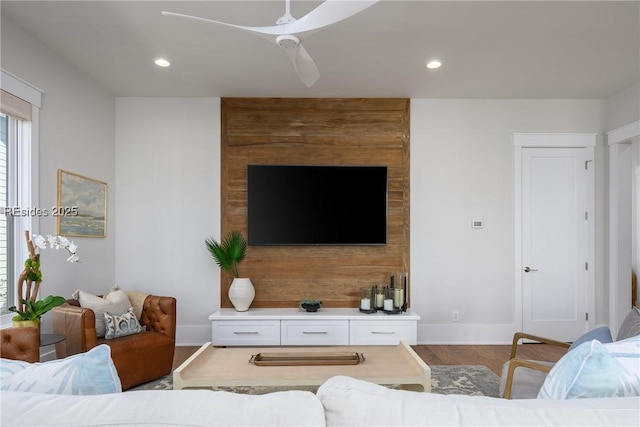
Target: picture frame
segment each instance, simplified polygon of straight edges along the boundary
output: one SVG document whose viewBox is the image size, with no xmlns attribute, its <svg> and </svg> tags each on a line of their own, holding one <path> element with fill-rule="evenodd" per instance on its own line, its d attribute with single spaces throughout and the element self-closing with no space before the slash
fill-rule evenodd
<svg viewBox="0 0 640 427">
<path fill-rule="evenodd" d="M 57 217 L 57 234 L 65 236 L 92 237 L 106 237 L 107 229 L 107 197 L 108 183 L 65 170 L 58 169 L 58 186 L 57 205 L 54 213 Z"/>
</svg>

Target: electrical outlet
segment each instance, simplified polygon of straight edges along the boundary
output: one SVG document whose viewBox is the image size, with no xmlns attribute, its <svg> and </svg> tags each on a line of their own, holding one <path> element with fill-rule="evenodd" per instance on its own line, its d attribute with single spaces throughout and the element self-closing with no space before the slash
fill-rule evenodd
<svg viewBox="0 0 640 427">
<path fill-rule="evenodd" d="M 457 322 L 459 321 L 459 311 L 455 310 L 453 310 L 452 313 L 452 321 Z"/>
</svg>

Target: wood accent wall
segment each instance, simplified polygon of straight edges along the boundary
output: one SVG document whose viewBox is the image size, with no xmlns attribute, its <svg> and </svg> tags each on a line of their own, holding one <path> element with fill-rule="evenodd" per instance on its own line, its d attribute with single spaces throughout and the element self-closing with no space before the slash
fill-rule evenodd
<svg viewBox="0 0 640 427">
<path fill-rule="evenodd" d="M 324 307 L 359 307 L 359 288 L 387 282 L 394 271 L 409 271 L 409 99 L 263 98 L 222 98 L 221 103 L 221 225 L 222 237 L 232 230 L 239 230 L 247 237 L 247 164 L 312 165 L 386 165 L 388 169 L 388 233 L 387 246 L 250 246 L 245 261 L 239 266 L 240 276 L 250 278 L 256 289 L 256 296 L 251 307 L 297 307 L 298 300 L 314 298 L 322 300 Z M 221 272 L 221 306 L 231 308 L 227 290 L 233 277 Z"/>
</svg>

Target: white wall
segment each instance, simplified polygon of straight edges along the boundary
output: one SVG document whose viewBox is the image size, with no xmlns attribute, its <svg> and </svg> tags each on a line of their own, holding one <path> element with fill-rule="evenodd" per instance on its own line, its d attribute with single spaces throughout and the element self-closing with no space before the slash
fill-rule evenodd
<svg viewBox="0 0 640 427">
<path fill-rule="evenodd" d="M 518 132 L 603 132 L 605 101 L 541 100 L 469 100 L 411 99 L 411 262 L 412 308 L 421 315 L 418 334 L 418 343 L 509 343 L 520 322 L 514 318 L 514 212 L 514 167 L 512 134 Z M 600 135 L 596 152 L 596 247 L 596 324 L 607 323 L 606 287 L 605 250 L 603 246 L 606 231 L 604 185 L 606 160 L 603 140 Z M 486 221 L 484 229 L 471 229 L 471 222 L 474 218 Z M 460 322 L 452 322 L 451 310 L 460 311 Z"/>
<path fill-rule="evenodd" d="M 623 126 L 627 125 L 640 119 L 640 82 L 619 92 L 607 99 L 607 103 L 605 127 L 605 131 L 610 131 Z"/>
<path fill-rule="evenodd" d="M 638 225 L 640 221 L 638 205 L 638 185 L 637 174 L 640 170 L 640 138 L 636 137 L 626 142 L 620 141 L 620 128 L 633 128 L 632 123 L 640 122 L 640 82 L 617 93 L 607 99 L 607 106 L 606 131 L 618 131 L 610 148 L 612 175 L 617 178 L 612 181 L 613 200 L 616 204 L 610 213 L 615 216 L 612 220 L 619 235 L 611 238 L 609 242 L 612 256 L 611 277 L 612 288 L 611 295 L 611 324 L 614 329 L 622 322 L 629 304 L 629 295 L 631 284 L 629 268 L 638 275 L 639 253 Z"/>
<path fill-rule="evenodd" d="M 411 153 L 411 255 L 413 293 L 412 306 L 422 317 L 419 327 L 419 343 L 506 343 L 518 324 L 514 316 L 513 155 L 512 132 L 602 132 L 605 101 L 451 100 L 413 99 L 412 104 Z M 207 316 L 219 307 L 219 272 L 201 242 L 208 235 L 219 237 L 220 209 L 219 165 L 220 155 L 219 99 L 118 98 L 116 102 L 116 152 L 118 199 L 116 214 L 119 218 L 117 234 L 116 279 L 121 287 L 177 296 L 178 300 L 178 345 L 199 344 L 210 339 L 211 328 Z M 596 152 L 597 240 L 602 242 L 604 230 L 603 210 L 604 158 L 601 137 Z M 602 303 L 605 252 L 599 248 L 597 255 L 596 278 L 600 299 L 597 303 L 596 323 L 607 323 L 606 302 Z M 470 224 L 471 219 L 483 219 L 487 225 L 481 230 L 472 230 Z M 453 308 L 460 311 L 461 321 L 453 324 L 450 313 Z"/>
<path fill-rule="evenodd" d="M 44 90 L 40 135 L 40 207 L 56 204 L 56 171 L 61 168 L 109 182 L 108 238 L 104 239 L 76 238 L 83 263 L 71 266 L 53 253 L 43 256 L 44 292 L 65 295 L 79 288 L 101 294 L 115 283 L 127 288 L 178 297 L 178 345 L 197 344 L 210 340 L 211 327 L 207 316 L 219 307 L 219 272 L 201 243 L 207 235 L 219 237 L 220 216 L 220 136 L 218 99 L 121 98 L 117 99 L 14 25 L 2 19 L 1 67 Z M 472 343 L 507 342 L 517 323 L 513 313 L 513 157 L 512 132 L 602 132 L 638 119 L 638 84 L 605 101 L 521 100 L 462 100 L 412 99 L 411 156 L 411 257 L 414 308 L 422 317 L 419 328 L 419 343 L 451 342 Z M 596 324 L 607 323 L 606 264 L 606 152 L 600 137 L 596 151 Z M 40 219 L 40 233 L 55 233 L 55 219 Z M 471 219 L 484 219 L 486 226 L 481 230 L 471 230 Z M 460 310 L 460 322 L 453 324 L 449 311 Z"/>
<path fill-rule="evenodd" d="M 51 294 L 69 297 L 74 290 L 81 289 L 93 292 L 103 292 L 113 286 L 115 274 L 115 202 L 114 176 L 115 100 L 108 92 L 57 56 L 45 46 L 17 27 L 3 18 L 1 29 L 1 65 L 3 69 L 44 91 L 40 116 L 40 139 L 39 208 L 49 209 L 57 204 L 57 170 L 64 169 L 109 183 L 108 232 L 107 238 L 72 238 L 78 245 L 79 264 L 66 263 L 64 254 L 48 249 L 41 254 L 43 278 L 41 296 Z M 56 219 L 50 216 L 43 218 L 35 218 L 41 234 L 56 234 Z M 46 315 L 42 329 L 50 331 L 52 326 Z M 26 258 L 26 253 L 17 256 Z"/>
<path fill-rule="evenodd" d="M 169 295 L 177 298 L 177 345 L 197 345 L 211 340 L 211 324 L 207 317 L 220 306 L 219 289 L 219 270 L 205 249 L 204 240 L 208 235 L 220 239 L 220 99 L 202 98 L 117 98 L 116 103 L 116 179 L 118 194 L 116 214 L 118 218 L 116 262 L 116 280 L 121 288 L 138 290 L 159 295 Z"/>
</svg>

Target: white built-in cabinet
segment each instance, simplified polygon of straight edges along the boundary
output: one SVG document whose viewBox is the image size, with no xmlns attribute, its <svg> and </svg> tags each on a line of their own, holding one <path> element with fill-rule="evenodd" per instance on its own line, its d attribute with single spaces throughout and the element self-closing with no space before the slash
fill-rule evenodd
<svg viewBox="0 0 640 427">
<path fill-rule="evenodd" d="M 417 344 L 417 322 L 421 317 L 410 310 L 399 314 L 388 314 L 381 312 L 370 314 L 362 313 L 356 308 L 324 308 L 317 312 L 306 312 L 293 308 L 259 308 L 241 312 L 223 308 L 208 316 L 212 323 L 212 342 L 214 346 L 303 346 L 326 345 L 396 345 L 402 340 L 411 345 Z"/>
</svg>

